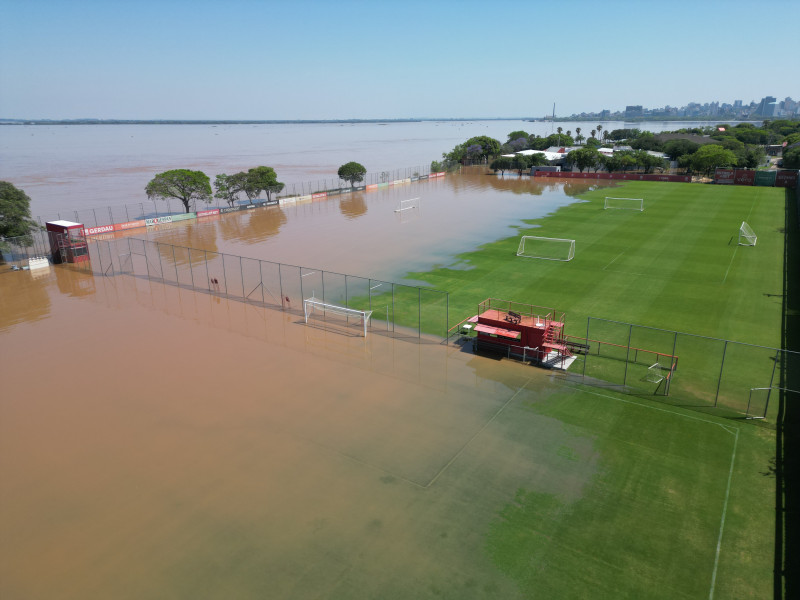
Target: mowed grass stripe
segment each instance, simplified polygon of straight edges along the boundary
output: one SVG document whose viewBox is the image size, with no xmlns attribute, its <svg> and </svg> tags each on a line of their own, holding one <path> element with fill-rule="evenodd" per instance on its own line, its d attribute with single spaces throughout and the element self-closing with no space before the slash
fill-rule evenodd
<svg viewBox="0 0 800 600">
<path fill-rule="evenodd" d="M 645 198 L 645 212 L 602 209 L 608 187 L 584 193 L 580 201 L 562 208 L 547 217 L 527 222 L 517 234 L 456 257 L 467 269 L 440 268 L 424 273 L 410 273 L 409 277 L 450 292 L 452 321 L 474 314 L 478 301 L 493 297 L 557 308 L 567 313 L 567 332 L 576 336 L 585 333 L 585 318 L 593 316 L 771 346 L 779 345 L 780 304 L 765 294 L 782 289 L 784 191 L 774 188 L 645 182 L 628 182 L 613 190 L 614 195 Z M 576 257 L 571 263 L 516 257 L 520 235 L 576 239 Z M 757 247 L 737 247 L 739 224 L 749 218 L 759 237 Z"/>
<path fill-rule="evenodd" d="M 720 566 L 715 584 L 718 597 L 759 597 L 770 584 L 772 514 L 762 509 L 772 489 L 755 464 L 766 466 L 770 442 L 757 429 L 724 425 L 712 417 L 706 418 L 638 400 L 567 386 L 563 391 L 543 398 L 532 393 L 506 411 L 499 425 L 507 428 L 506 436 L 521 439 L 519 430 L 530 427 L 526 413 L 555 418 L 572 437 L 575 451 L 553 449 L 537 458 L 547 483 L 532 480 L 515 495 L 493 521 L 487 539 L 487 551 L 499 569 L 517 581 L 525 597 L 666 598 L 708 597 L 717 558 Z M 595 464 L 595 474 L 577 498 L 569 483 L 564 493 L 553 492 L 553 480 L 570 481 L 570 465 L 557 457 L 571 456 L 576 474 L 585 472 L 585 463 Z M 731 497 L 726 493 L 735 450 Z M 721 517 L 726 508 L 729 519 L 721 535 Z M 593 453 L 585 454 L 585 440 L 591 440 Z M 535 447 L 535 432 L 529 434 Z"/>
</svg>

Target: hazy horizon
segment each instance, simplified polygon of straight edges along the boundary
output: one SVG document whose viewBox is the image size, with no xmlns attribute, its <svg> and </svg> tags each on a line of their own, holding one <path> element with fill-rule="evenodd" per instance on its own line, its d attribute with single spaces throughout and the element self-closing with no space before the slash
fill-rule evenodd
<svg viewBox="0 0 800 600">
<path fill-rule="evenodd" d="M 779 50 L 742 52 L 742 36 L 752 21 L 752 4 L 740 1 L 692 3 L 678 0 L 666 12 L 662 5 L 614 0 L 600 4 L 578 0 L 565 13 L 558 4 L 509 1 L 488 6 L 473 0 L 430 2 L 410 0 L 401 5 L 350 0 L 335 4 L 311 0 L 290 3 L 237 0 L 227 3 L 181 0 L 110 3 L 93 0 L 4 0 L 4 18 L 0 26 L 0 114 L 4 119 L 239 120 L 455 119 L 538 118 L 551 114 L 555 103 L 557 116 L 604 110 L 623 110 L 626 105 L 681 106 L 694 102 L 758 101 L 765 95 L 799 97 L 800 88 L 792 74 L 791 57 L 800 54 L 800 40 L 788 15 L 797 4 L 789 0 L 776 0 L 757 16 L 768 28 Z"/>
</svg>

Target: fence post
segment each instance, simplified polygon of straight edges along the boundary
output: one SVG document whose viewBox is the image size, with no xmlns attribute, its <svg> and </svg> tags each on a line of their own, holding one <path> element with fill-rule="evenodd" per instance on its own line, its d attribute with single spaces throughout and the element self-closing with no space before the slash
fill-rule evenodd
<svg viewBox="0 0 800 600">
<path fill-rule="evenodd" d="M 211 287 L 210 276 L 208 268 L 207 256 L 207 252 L 208 251 L 204 250 L 204 258 L 207 275 L 207 281 L 208 287 L 206 288 L 210 291 L 211 291 Z"/>
<path fill-rule="evenodd" d="M 717 388 L 714 403 L 714 407 L 717 407 L 719 392 L 721 385 L 723 371 L 728 341 L 726 340 L 723 348 L 723 352 Z"/>
<path fill-rule="evenodd" d="M 281 263 L 278 263 L 279 280 L 279 284 L 281 299 L 281 303 L 282 309 L 284 306 L 284 296 L 282 288 L 282 280 Z"/>
<path fill-rule="evenodd" d="M 264 289 L 263 280 L 262 266 L 262 262 L 260 259 L 258 262 L 259 266 L 259 270 L 260 282 L 262 298 L 262 304 L 265 303 Z"/>
<path fill-rule="evenodd" d="M 245 295 L 245 287 L 243 275 L 243 267 L 242 258 L 243 257 L 239 256 L 240 262 L 240 272 L 242 284 L 242 288 L 243 298 L 245 300 L 247 299 Z M 262 289 L 262 293 L 263 295 L 263 291 Z"/>
<path fill-rule="evenodd" d="M 225 255 L 223 252 L 222 256 L 223 266 L 223 277 L 225 288 L 225 293 L 226 297 L 228 296 L 227 279 L 226 271 L 225 266 Z"/>
<path fill-rule="evenodd" d="M 624 375 L 623 380 L 623 386 L 626 386 L 627 382 L 627 373 L 630 355 L 630 346 L 632 335 L 632 329 L 633 325 L 631 324 L 629 327 L 629 335 L 627 344 L 626 355 L 626 359 Z"/>
<path fill-rule="evenodd" d="M 392 330 L 394 333 L 395 329 L 395 295 L 394 291 L 395 285 L 396 284 L 392 283 Z"/>
<path fill-rule="evenodd" d="M 171 244 L 172 250 L 173 260 L 173 264 L 175 268 L 176 274 L 176 284 L 180 289 L 179 273 L 178 275 L 177 261 L 176 259 L 174 250 L 175 246 Z"/>
<path fill-rule="evenodd" d="M 159 264 L 161 273 L 161 277 L 162 281 L 165 281 L 165 277 L 164 273 L 163 264 L 159 247 L 160 245 L 157 241 L 156 244 L 156 251 L 158 255 L 159 259 Z"/>
<path fill-rule="evenodd" d="M 299 277 L 301 296 L 301 301 L 305 301 L 305 297 L 303 287 L 303 280 L 302 267 L 299 267 Z"/>
</svg>

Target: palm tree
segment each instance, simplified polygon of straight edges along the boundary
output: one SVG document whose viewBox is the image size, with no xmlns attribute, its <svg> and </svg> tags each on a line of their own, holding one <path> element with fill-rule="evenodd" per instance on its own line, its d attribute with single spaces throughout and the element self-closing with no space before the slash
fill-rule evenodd
<svg viewBox="0 0 800 600">
<path fill-rule="evenodd" d="M 602 133 L 602 135 L 604 142 L 608 140 L 609 136 L 609 134 L 608 130 L 604 130 Z"/>
<path fill-rule="evenodd" d="M 582 138 L 583 139 L 580 134 L 581 133 L 581 129 L 580 127 L 576 127 L 576 138 L 579 142 Z"/>
<path fill-rule="evenodd" d="M 558 140 L 559 146 L 561 143 L 560 137 L 564 128 L 560 127 L 561 126 L 557 127 L 557 132 L 559 136 Z"/>
<path fill-rule="evenodd" d="M 594 130 L 591 130 L 590 133 L 591 137 L 594 138 L 596 137 L 596 133 L 598 133 Z"/>
<path fill-rule="evenodd" d="M 597 127 L 596 128 L 598 137 L 603 129 L 603 126 L 600 124 L 599 123 Z"/>
</svg>

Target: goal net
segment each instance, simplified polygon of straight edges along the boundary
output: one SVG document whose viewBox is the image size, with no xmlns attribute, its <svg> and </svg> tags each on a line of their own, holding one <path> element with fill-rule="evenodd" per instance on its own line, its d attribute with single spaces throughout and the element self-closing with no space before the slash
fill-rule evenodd
<svg viewBox="0 0 800 600">
<path fill-rule="evenodd" d="M 644 211 L 643 198 L 629 198 L 605 197 L 604 209 L 622 209 Z"/>
<path fill-rule="evenodd" d="M 739 232 L 739 237 L 738 244 L 748 246 L 755 246 L 757 241 L 757 237 L 753 230 L 747 223 L 743 221 L 740 227 Z"/>
<path fill-rule="evenodd" d="M 363 326 L 363 333 L 366 338 L 368 327 L 372 312 L 371 310 L 364 311 L 345 307 L 325 302 L 312 296 L 312 297 L 303 300 L 304 309 L 305 323 L 308 323 L 310 318 L 320 317 L 326 320 L 330 319 L 334 321 L 338 321 L 340 325 L 348 326 L 352 323 L 356 323 Z"/>
<path fill-rule="evenodd" d="M 665 369 L 660 363 L 656 362 L 648 368 L 647 373 L 645 377 L 646 381 L 654 383 L 659 383 L 664 380 L 665 376 L 666 376 L 664 372 Z"/>
<path fill-rule="evenodd" d="M 394 212 L 400 212 L 419 208 L 419 197 L 404 200 L 400 200 Z"/>
<path fill-rule="evenodd" d="M 532 236 L 523 236 L 520 242 L 518 249 L 517 256 L 549 260 L 568 261 L 574 259 L 575 249 L 575 240 Z"/>
</svg>

